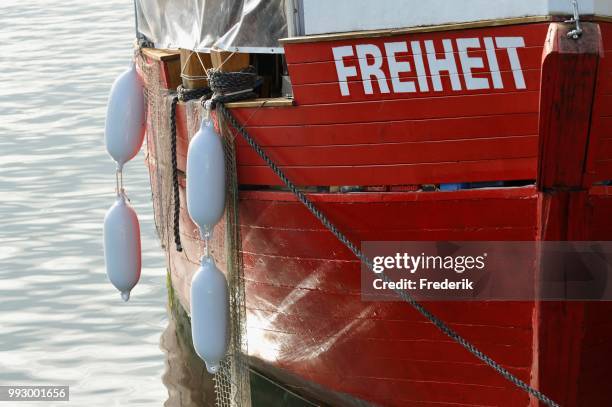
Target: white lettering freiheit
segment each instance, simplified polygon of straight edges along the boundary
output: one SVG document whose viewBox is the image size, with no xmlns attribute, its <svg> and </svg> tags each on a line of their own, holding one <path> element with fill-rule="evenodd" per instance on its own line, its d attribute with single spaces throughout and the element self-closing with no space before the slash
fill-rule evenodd
<svg viewBox="0 0 612 407">
<path fill-rule="evenodd" d="M 514 88 L 518 90 L 526 89 L 525 78 L 517 49 L 525 47 L 524 37 L 490 37 L 474 38 L 444 39 L 440 41 L 427 40 L 421 41 L 398 41 L 386 42 L 382 49 L 376 44 L 367 44 L 347 45 L 332 48 L 340 92 L 344 96 L 350 96 L 349 80 L 361 80 L 364 93 L 370 95 L 378 92 L 382 94 L 428 92 L 431 88 L 434 92 L 470 90 L 503 89 L 512 86 L 504 83 L 499 67 L 498 52 L 506 52 L 514 82 Z M 442 76 L 449 76 L 450 89 L 445 89 Z M 403 78 L 399 75 L 414 72 L 415 77 L 411 79 Z M 482 57 L 469 54 L 478 50 L 484 50 Z M 410 55 L 409 59 L 404 58 L 400 59 L 397 55 Z M 479 76 L 475 76 L 474 70 L 480 70 Z"/>
</svg>

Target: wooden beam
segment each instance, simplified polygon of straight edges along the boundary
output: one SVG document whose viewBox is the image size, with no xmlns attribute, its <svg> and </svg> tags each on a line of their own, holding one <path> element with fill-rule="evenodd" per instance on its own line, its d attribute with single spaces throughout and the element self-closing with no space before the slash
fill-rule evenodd
<svg viewBox="0 0 612 407">
<path fill-rule="evenodd" d="M 295 105 L 293 99 L 281 97 L 276 98 L 260 98 L 249 100 L 227 103 L 225 106 L 230 109 L 243 108 L 275 107 L 286 107 Z"/>
<path fill-rule="evenodd" d="M 585 163 L 589 140 L 590 122 L 599 60 L 603 55 L 601 34 L 598 24 L 585 22 L 583 26 L 583 35 L 577 40 L 568 38 L 567 34 L 574 26 L 567 24 L 551 23 L 543 52 L 540 101 L 539 135 L 540 139 L 537 187 L 539 193 L 538 202 L 538 240 L 549 241 L 588 240 L 588 232 L 585 228 L 587 214 L 588 190 L 583 184 Z M 562 406 L 578 405 L 579 378 L 586 373 L 581 370 L 582 346 L 585 312 L 585 304 L 581 302 L 559 301 L 541 301 L 536 303 L 534 315 L 534 350 L 535 358 L 532 384 Z M 533 398 L 532 405 L 538 404 Z"/>
<path fill-rule="evenodd" d="M 161 61 L 165 61 L 176 60 L 180 59 L 180 54 L 178 50 L 165 49 L 153 48 L 142 48 L 142 52 L 148 57 L 154 60 Z"/>
<path fill-rule="evenodd" d="M 211 56 L 207 53 L 193 51 L 185 49 L 180 49 L 180 60 L 182 84 L 185 89 L 194 89 L 206 87 L 208 86 L 208 80 L 204 78 L 206 75 L 206 70 L 212 68 Z"/>
<path fill-rule="evenodd" d="M 539 130 L 540 136 L 538 176 L 537 186 L 541 191 L 553 188 L 581 188 L 589 136 L 591 116 L 599 59 L 604 56 L 600 30 L 597 23 L 583 23 L 583 34 L 578 40 L 568 39 L 567 34 L 574 26 L 554 22 L 550 27 L 543 53 L 541 82 Z"/>
<path fill-rule="evenodd" d="M 157 64 L 159 68 L 160 79 L 162 88 L 174 90 L 181 84 L 180 71 L 180 56 L 178 51 L 166 49 L 148 48 L 142 48 L 142 54 L 149 64 Z"/>
<path fill-rule="evenodd" d="M 212 62 L 212 66 L 222 72 L 234 72 L 239 71 L 249 66 L 250 62 L 250 54 L 225 51 L 218 49 L 212 49 L 210 54 Z"/>
</svg>

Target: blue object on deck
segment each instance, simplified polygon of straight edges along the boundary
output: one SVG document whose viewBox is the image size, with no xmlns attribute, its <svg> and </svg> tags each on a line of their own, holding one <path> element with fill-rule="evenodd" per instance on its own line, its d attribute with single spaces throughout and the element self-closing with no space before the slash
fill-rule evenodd
<svg viewBox="0 0 612 407">
<path fill-rule="evenodd" d="M 504 187 L 504 181 L 487 181 L 485 182 L 459 183 L 455 183 L 441 184 L 439 186 L 439 191 L 454 191 L 466 189 L 490 188 L 493 187 Z"/>
<path fill-rule="evenodd" d="M 455 183 L 450 183 L 448 184 L 440 184 L 439 188 L 441 192 L 442 191 L 456 191 L 463 188 L 462 187 L 463 184 Z"/>
</svg>

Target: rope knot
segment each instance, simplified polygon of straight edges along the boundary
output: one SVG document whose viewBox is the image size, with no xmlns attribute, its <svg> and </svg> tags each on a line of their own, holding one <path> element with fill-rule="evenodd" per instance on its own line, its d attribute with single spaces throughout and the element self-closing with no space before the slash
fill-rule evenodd
<svg viewBox="0 0 612 407">
<path fill-rule="evenodd" d="M 258 77 L 255 68 L 251 65 L 239 71 L 233 72 L 223 72 L 218 69 L 211 69 L 208 73 L 209 86 L 213 93 L 210 105 L 214 109 L 217 103 L 227 103 L 242 100 L 255 98 L 254 88 L 258 85 Z"/>
<path fill-rule="evenodd" d="M 177 88 L 177 97 L 179 101 L 183 102 L 187 102 L 194 99 L 205 98 L 212 94 L 211 88 L 206 87 L 202 88 L 190 89 L 184 88 L 181 84 Z"/>
</svg>

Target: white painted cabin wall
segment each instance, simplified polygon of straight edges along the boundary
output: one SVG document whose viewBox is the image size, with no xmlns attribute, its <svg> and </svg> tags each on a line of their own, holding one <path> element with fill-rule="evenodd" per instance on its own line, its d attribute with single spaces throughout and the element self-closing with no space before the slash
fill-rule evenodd
<svg viewBox="0 0 612 407">
<path fill-rule="evenodd" d="M 571 2 L 567 0 L 378 0 L 302 0 L 304 29 L 304 34 L 308 35 L 337 32 L 399 28 L 510 18 L 529 16 L 539 16 L 572 13 Z M 579 0 L 580 14 L 612 15 L 612 0 Z"/>
<path fill-rule="evenodd" d="M 578 0 L 580 13 L 585 15 L 592 14 L 603 16 L 612 16 L 612 0 Z M 569 0 L 549 0 L 549 14 L 569 14 L 571 9 Z"/>
<path fill-rule="evenodd" d="M 612 0 L 595 0 L 595 4 L 594 9 L 595 9 L 594 14 L 604 16 L 612 16 Z"/>
</svg>

